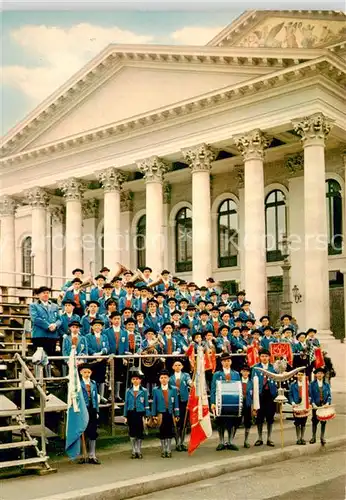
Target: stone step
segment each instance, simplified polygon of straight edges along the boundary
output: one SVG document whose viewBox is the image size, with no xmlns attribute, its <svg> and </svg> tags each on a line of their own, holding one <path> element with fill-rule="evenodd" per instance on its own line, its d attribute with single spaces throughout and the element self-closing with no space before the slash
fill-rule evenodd
<svg viewBox="0 0 346 500">
<path fill-rule="evenodd" d="M 46 456 L 44 457 L 37 457 L 18 460 L 0 462 L 0 468 L 5 468 L 23 466 L 30 464 L 36 464 L 43 463 L 48 461 L 48 457 Z"/>
</svg>

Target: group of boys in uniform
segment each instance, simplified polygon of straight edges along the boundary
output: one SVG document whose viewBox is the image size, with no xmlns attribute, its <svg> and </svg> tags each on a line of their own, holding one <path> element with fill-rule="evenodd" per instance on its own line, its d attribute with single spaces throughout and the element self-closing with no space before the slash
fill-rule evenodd
<svg viewBox="0 0 346 500">
<path fill-rule="evenodd" d="M 243 394 L 242 418 L 216 417 L 219 436 L 218 451 L 226 449 L 238 450 L 233 441 L 239 425 L 243 422 L 245 431 L 244 448 L 251 447 L 248 440 L 253 418 L 256 418 L 258 437 L 254 446 L 263 446 L 263 423 L 267 424 L 267 446 L 273 446 L 272 431 L 275 412 L 276 384 L 256 368 L 263 368 L 274 373 L 274 368 L 269 362 L 270 343 L 284 342 L 291 344 L 293 352 L 299 354 L 319 345 L 314 328 L 298 333 L 291 316 L 286 314 L 281 317 L 281 327 L 274 330 L 267 315 L 256 320 L 244 292 L 239 291 L 234 301 L 226 290 L 219 291 L 213 278 L 208 278 L 205 286 L 199 288 L 194 284 L 172 278 L 167 270 L 162 271 L 159 283 L 152 287 L 151 269 L 146 267 L 142 270 L 140 283 L 132 283 L 133 273 L 129 271 L 110 279 L 110 270 L 104 267 L 95 279 L 89 295 L 81 288 L 84 273 L 82 269 L 74 269 L 73 278 L 65 284 L 62 290 L 62 309 L 49 301 L 49 288 L 43 287 L 37 290 L 38 300 L 30 308 L 33 328 L 32 335 L 35 347 L 43 347 L 49 355 L 54 355 L 57 343 L 61 348 L 63 356 L 69 356 L 73 345 L 78 357 L 96 357 L 92 363 L 80 363 L 81 375 L 92 382 L 92 390 L 88 392 L 82 383 L 84 397 L 92 417 L 88 437 L 91 444 L 90 463 L 99 463 L 95 456 L 96 416 L 99 410 L 97 399 L 105 403 L 105 376 L 109 355 L 120 356 L 115 358 L 114 382 L 116 403 L 124 402 L 124 416 L 127 422 L 132 446 L 131 458 L 143 458 L 141 446 L 148 417 L 160 425 L 161 457 L 171 458 L 171 439 L 175 437 L 177 451 L 185 451 L 186 410 L 192 371 L 188 358 L 182 356 L 192 344 L 196 353 L 199 344 L 204 348 L 211 411 L 215 411 L 216 384 L 218 380 L 241 381 Z M 310 384 L 310 396 L 313 407 L 313 436 L 311 442 L 315 442 L 317 425 L 316 407 L 331 402 L 330 386 L 323 381 L 321 369 L 316 374 L 316 380 Z M 147 352 L 148 347 L 154 347 L 159 356 L 151 369 L 145 371 L 145 379 L 135 355 Z M 257 346 L 260 362 L 251 367 L 243 363 L 242 356 L 231 358 L 232 353 L 245 354 L 249 346 Z M 260 408 L 253 411 L 253 376 L 258 375 Z M 293 404 L 299 404 L 299 373 L 298 380 L 290 388 L 290 399 Z M 305 444 L 303 422 L 297 422 L 297 444 Z M 321 444 L 325 441 L 325 426 L 321 425 Z M 129 371 L 129 359 L 135 360 Z M 95 400 L 95 389 L 99 395 Z"/>
</svg>

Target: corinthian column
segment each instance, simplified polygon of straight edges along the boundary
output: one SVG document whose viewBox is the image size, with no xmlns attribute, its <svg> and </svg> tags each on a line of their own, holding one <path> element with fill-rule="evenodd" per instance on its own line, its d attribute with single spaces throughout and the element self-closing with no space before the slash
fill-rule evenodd
<svg viewBox="0 0 346 500">
<path fill-rule="evenodd" d="M 327 214 L 325 192 L 325 140 L 331 130 L 332 122 L 321 113 L 317 113 L 308 117 L 304 117 L 293 122 L 294 130 L 301 136 L 304 149 L 304 214 L 305 236 L 305 253 L 304 257 L 305 275 L 305 327 L 313 326 L 319 331 L 323 330 L 328 331 L 330 327 L 329 302 L 328 240 L 327 225 Z"/>
<path fill-rule="evenodd" d="M 215 154 L 209 146 L 203 143 L 192 148 L 188 149 L 182 151 L 184 157 L 191 169 L 192 175 L 192 231 L 193 249 L 192 253 L 193 265 L 193 281 L 200 286 L 204 285 L 206 280 L 211 274 L 212 269 L 211 244 L 211 207 L 210 184 L 210 173 L 212 162 L 215 158 Z"/>
<path fill-rule="evenodd" d="M 146 264 L 152 268 L 155 275 L 163 270 L 163 260 L 164 251 L 168 250 L 164 248 L 163 225 L 163 176 L 167 169 L 166 165 L 157 155 L 136 163 L 138 168 L 144 175 L 146 186 Z"/>
<path fill-rule="evenodd" d="M 10 287 L 14 287 L 16 282 L 15 269 L 15 215 L 16 203 L 10 196 L 4 196 L 0 201 L 1 234 L 1 249 L 0 253 L 1 257 L 1 263 L 0 268 L 2 272 L 1 277 L 1 283 Z M 12 274 L 6 274 L 8 273 L 14 273 Z"/>
<path fill-rule="evenodd" d="M 122 185 L 125 179 L 124 174 L 120 171 L 113 167 L 111 167 L 99 173 L 99 178 L 104 190 L 104 264 L 112 269 L 115 263 L 121 261 L 121 256 L 122 244 L 120 230 L 120 194 Z"/>
<path fill-rule="evenodd" d="M 48 235 L 47 232 L 47 208 L 49 199 L 49 195 L 42 187 L 36 187 L 26 192 L 26 198 L 32 210 L 32 215 L 31 219 L 32 223 L 32 253 L 34 257 L 34 286 L 36 287 L 47 284 L 47 255 L 48 257 L 47 246 Z"/>
<path fill-rule="evenodd" d="M 66 258 L 65 262 L 66 268 L 66 274 L 70 274 L 74 268 L 81 268 L 83 264 L 83 244 L 82 221 L 82 200 L 85 189 L 85 185 L 79 180 L 74 178 L 70 178 L 60 183 L 59 187 L 63 193 L 66 204 L 66 231 L 65 236 Z"/>
<path fill-rule="evenodd" d="M 244 159 L 244 241 L 242 247 L 244 250 L 244 277 L 245 289 L 247 297 L 252 303 L 251 307 L 256 317 L 256 319 L 267 312 L 267 289 L 266 266 L 265 224 L 264 201 L 264 174 L 263 170 L 264 150 L 271 142 L 260 130 L 256 129 L 244 135 L 235 137 L 235 142 Z"/>
</svg>

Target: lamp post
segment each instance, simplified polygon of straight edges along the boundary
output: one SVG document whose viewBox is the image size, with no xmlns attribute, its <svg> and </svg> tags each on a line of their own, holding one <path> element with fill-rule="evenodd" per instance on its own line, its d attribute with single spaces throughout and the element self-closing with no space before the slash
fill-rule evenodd
<svg viewBox="0 0 346 500">
<path fill-rule="evenodd" d="M 283 273 L 283 292 L 281 304 L 281 314 L 287 314 L 292 315 L 292 304 L 291 300 L 290 273 L 291 265 L 289 259 L 289 241 L 285 233 L 282 237 L 280 244 L 281 248 L 281 252 L 283 257 L 283 262 L 281 266 Z"/>
</svg>

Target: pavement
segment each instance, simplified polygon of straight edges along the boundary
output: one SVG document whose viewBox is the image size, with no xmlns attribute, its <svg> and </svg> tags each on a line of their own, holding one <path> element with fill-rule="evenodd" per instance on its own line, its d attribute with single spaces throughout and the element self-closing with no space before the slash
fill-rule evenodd
<svg viewBox="0 0 346 500">
<path fill-rule="evenodd" d="M 284 451 L 280 447 L 280 426 L 277 420 L 274 426 L 273 438 L 276 444 L 274 449 L 265 446 L 246 449 L 242 448 L 243 440 L 243 429 L 238 430 L 235 442 L 240 448 L 238 452 L 232 451 L 215 452 L 217 440 L 215 435 L 200 446 L 198 450 L 190 457 L 185 453 L 173 452 L 173 459 L 161 459 L 158 439 L 144 443 L 144 460 L 130 460 L 130 445 L 117 445 L 114 450 L 104 450 L 97 455 L 103 461 L 101 466 L 73 464 L 65 460 L 50 463 L 51 467 L 57 467 L 58 473 L 44 476 L 26 476 L 4 480 L 1 486 L 1 500 L 12 500 L 17 497 L 20 490 L 20 500 L 44 499 L 65 500 L 75 498 L 86 500 L 124 499 L 150 492 L 198 481 L 207 477 L 215 477 L 226 472 L 246 469 L 280 461 L 303 455 L 317 454 L 321 452 L 321 445 L 296 446 L 295 429 L 292 421 L 286 420 L 284 424 Z M 328 423 L 326 435 L 328 443 L 326 448 L 338 446 L 340 442 L 346 442 L 346 402 L 343 395 L 335 396 L 338 413 L 336 418 Z M 256 430 L 254 427 L 249 438 L 252 445 L 256 439 Z M 310 438 L 311 430 L 308 424 L 306 439 Z M 310 455 L 308 460 L 302 457 L 306 463 L 310 461 Z"/>
</svg>

